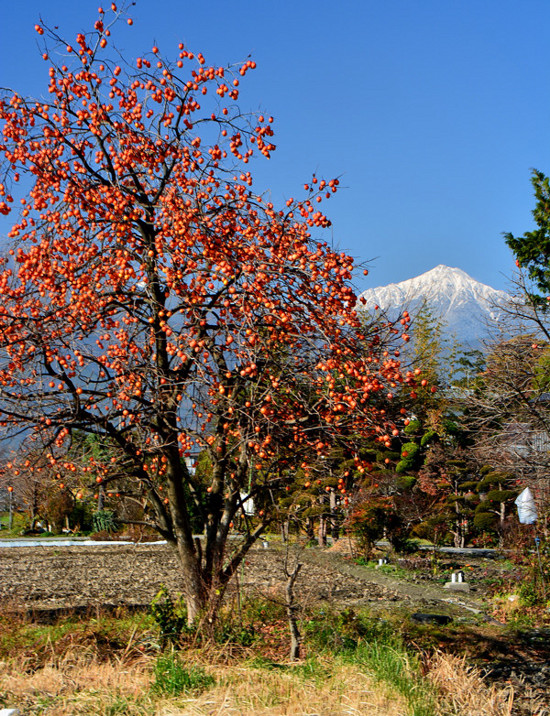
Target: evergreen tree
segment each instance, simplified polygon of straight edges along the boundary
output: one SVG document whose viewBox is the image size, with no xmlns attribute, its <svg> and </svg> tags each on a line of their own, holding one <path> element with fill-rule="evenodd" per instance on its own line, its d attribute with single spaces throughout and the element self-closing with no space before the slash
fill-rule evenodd
<svg viewBox="0 0 550 716">
<path fill-rule="evenodd" d="M 547 298 L 550 294 L 550 187 L 549 178 L 537 170 L 533 170 L 531 179 L 537 204 L 532 212 L 537 227 L 535 230 L 526 232 L 520 237 L 516 237 L 511 233 L 505 233 L 505 239 L 507 244 L 515 254 L 518 267 L 527 269 L 529 278 L 533 281 L 536 287 L 543 295 L 533 292 L 527 292 L 528 297 L 533 305 L 547 307 Z"/>
<path fill-rule="evenodd" d="M 414 366 L 422 371 L 423 378 L 427 380 L 430 385 L 438 385 L 441 381 L 441 371 L 445 352 L 448 346 L 448 342 L 445 336 L 446 324 L 441 318 L 437 318 L 428 303 L 424 302 L 413 319 L 411 331 L 413 337 L 412 356 L 412 362 Z"/>
</svg>

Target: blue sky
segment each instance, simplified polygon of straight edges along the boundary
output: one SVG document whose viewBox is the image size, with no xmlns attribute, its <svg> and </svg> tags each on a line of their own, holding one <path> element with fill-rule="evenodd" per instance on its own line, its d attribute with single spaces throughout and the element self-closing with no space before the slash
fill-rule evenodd
<svg viewBox="0 0 550 716">
<path fill-rule="evenodd" d="M 242 82 L 240 104 L 244 110 L 263 110 L 275 117 L 277 151 L 269 162 L 258 160 L 254 168 L 257 188 L 269 190 L 276 202 L 297 194 L 314 171 L 327 178 L 338 176 L 344 189 L 324 207 L 333 222 L 332 242 L 361 261 L 371 260 L 369 277 L 356 276 L 358 290 L 411 278 L 441 263 L 462 268 L 479 281 L 504 289 L 515 265 L 501 232 L 521 233 L 533 227 L 530 167 L 550 173 L 550 3 L 546 0 L 353 0 L 280 0 L 276 3 L 179 0 L 138 0 L 130 12 L 134 27 L 121 26 L 114 43 L 129 56 L 137 56 L 157 43 L 167 57 L 181 41 L 215 65 L 245 60 L 250 53 L 259 67 Z M 42 94 L 48 66 L 39 56 L 34 24 L 40 16 L 69 39 L 90 28 L 97 17 L 97 0 L 31 0 L 12 4 L 0 27 L 0 86 L 10 86 L 25 94 Z"/>
</svg>

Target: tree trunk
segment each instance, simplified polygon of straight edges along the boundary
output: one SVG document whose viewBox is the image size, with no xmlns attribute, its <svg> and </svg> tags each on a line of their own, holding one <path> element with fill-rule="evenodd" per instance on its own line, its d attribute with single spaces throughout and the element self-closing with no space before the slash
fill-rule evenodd
<svg viewBox="0 0 550 716">
<path fill-rule="evenodd" d="M 186 539 L 185 534 L 181 534 L 179 540 L 171 543 L 182 569 L 183 587 L 187 608 L 187 620 L 189 626 L 197 625 L 202 618 L 201 626 L 207 634 L 211 634 L 228 585 L 242 563 L 250 547 L 256 542 L 265 526 L 261 524 L 236 551 L 228 562 L 223 559 L 224 544 L 219 540 L 214 544 L 203 546 L 199 538 Z"/>
<path fill-rule="evenodd" d="M 336 493 L 331 490 L 329 498 L 330 502 L 330 533 L 333 540 L 336 541 L 338 538 L 338 526 L 336 516 Z"/>
<path fill-rule="evenodd" d="M 456 529 L 454 533 L 454 545 L 457 549 L 461 547 L 461 518 L 459 505 L 457 499 L 454 504 L 456 517 L 455 521 L 455 525 Z"/>
<path fill-rule="evenodd" d="M 322 514 L 319 518 L 318 539 L 319 547 L 326 547 L 326 519 Z"/>
<path fill-rule="evenodd" d="M 295 602 L 294 593 L 294 585 L 302 565 L 298 562 L 293 571 L 290 573 L 285 565 L 285 569 L 287 577 L 286 592 L 286 608 L 291 638 L 290 651 L 289 657 L 291 661 L 299 659 L 300 655 L 301 635 L 298 628 L 297 617 L 298 606 Z"/>
<path fill-rule="evenodd" d="M 207 592 L 201 572 L 200 561 L 190 548 L 186 545 L 180 543 L 174 546 L 177 556 L 182 568 L 183 582 L 183 589 L 186 601 L 188 626 L 193 626 L 197 621 L 207 602 Z"/>
<path fill-rule="evenodd" d="M 283 544 L 287 542 L 289 537 L 289 523 L 290 522 L 286 521 L 282 523 L 281 530 Z"/>
</svg>

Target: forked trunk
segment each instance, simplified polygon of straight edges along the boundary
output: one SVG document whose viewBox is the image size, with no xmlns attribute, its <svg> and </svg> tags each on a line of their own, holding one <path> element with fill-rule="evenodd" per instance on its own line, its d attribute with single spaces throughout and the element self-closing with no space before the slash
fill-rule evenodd
<svg viewBox="0 0 550 716">
<path fill-rule="evenodd" d="M 223 601 L 228 580 L 220 579 L 220 575 L 212 565 L 204 572 L 205 567 L 202 561 L 202 549 L 198 548 L 193 549 L 183 542 L 174 547 L 182 570 L 183 590 L 186 602 L 188 626 L 197 625 L 201 619 L 205 632 L 209 633 L 213 629 L 220 606 Z"/>
</svg>

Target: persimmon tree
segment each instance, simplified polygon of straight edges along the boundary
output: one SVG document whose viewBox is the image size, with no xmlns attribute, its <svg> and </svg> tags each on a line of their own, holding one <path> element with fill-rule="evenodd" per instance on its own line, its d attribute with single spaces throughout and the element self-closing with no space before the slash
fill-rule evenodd
<svg viewBox="0 0 550 716">
<path fill-rule="evenodd" d="M 310 179 L 301 200 L 290 198 L 280 209 L 254 189 L 249 164 L 254 155 L 271 156 L 273 118 L 243 115 L 238 106 L 240 80 L 256 65 L 251 59 L 236 67 L 213 67 L 180 45 L 173 62 L 155 48 L 131 64 L 110 51 L 110 28 L 119 15 L 114 4 L 108 14 L 101 11 L 92 33 L 78 35 L 72 46 L 39 24 L 35 29 L 46 41 L 43 58 L 50 63 L 47 99 L 29 99 L 15 92 L 0 101 L 2 179 L 0 211 L 8 214 L 19 200 L 22 208 L 8 236 L 13 242 L 0 273 L 3 302 L 0 312 L 0 418 L 5 431 L 39 436 L 50 464 L 66 466 L 72 433 L 93 433 L 118 452 L 107 461 L 96 459 L 82 467 L 91 486 L 131 482 L 136 499 L 146 501 L 146 519 L 173 547 L 179 557 L 190 622 L 204 611 L 213 619 L 227 584 L 242 559 L 273 517 L 279 495 L 298 467 L 303 470 L 341 441 L 352 451 L 354 441 L 367 434 L 388 445 L 393 424 L 387 405 L 401 383 L 415 384 L 412 374 L 402 376 L 397 355 L 384 349 L 385 339 L 399 332 L 392 324 L 363 326 L 355 311 L 356 297 L 350 285 L 353 259 L 323 242 L 317 233 L 331 225 L 320 206 L 337 191 L 338 180 Z M 201 541 L 193 535 L 191 515 L 200 509 L 206 533 Z M 207 451 L 210 471 L 194 472 L 193 457 Z M 245 513 L 243 504 L 251 497 L 261 507 L 253 518 Z M 240 539 L 227 540 L 237 516 L 244 526 Z"/>
</svg>

